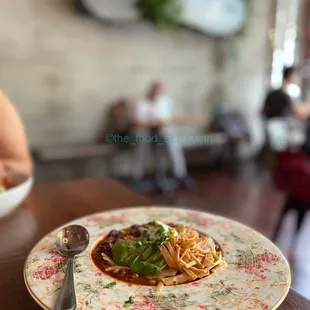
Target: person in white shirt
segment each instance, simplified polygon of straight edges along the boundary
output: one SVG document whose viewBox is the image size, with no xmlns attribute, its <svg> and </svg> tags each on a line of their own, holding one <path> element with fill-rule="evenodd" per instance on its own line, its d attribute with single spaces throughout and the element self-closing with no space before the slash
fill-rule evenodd
<svg viewBox="0 0 310 310">
<path fill-rule="evenodd" d="M 298 71 L 295 67 L 289 67 L 284 69 L 283 74 L 283 82 L 281 88 L 268 92 L 263 109 L 263 115 L 265 119 L 269 142 L 274 150 L 287 149 L 289 146 L 298 147 L 304 144 L 304 148 L 310 149 L 310 129 L 309 125 L 310 109 L 310 103 L 301 101 L 301 91 L 300 87 L 301 77 Z M 305 127 L 308 127 L 308 133 L 306 133 Z"/>
<path fill-rule="evenodd" d="M 145 157 L 148 157 L 148 151 L 153 143 L 142 141 L 147 137 L 151 137 L 156 135 L 157 139 L 155 143 L 159 143 L 155 149 L 156 164 L 159 169 L 163 168 L 162 161 L 168 150 L 172 165 L 172 171 L 175 177 L 178 179 L 182 186 L 189 187 L 191 186 L 190 181 L 187 175 L 187 169 L 183 150 L 181 145 L 175 142 L 171 143 L 165 143 L 163 136 L 167 135 L 167 126 L 171 125 L 173 120 L 172 115 L 172 100 L 164 94 L 164 85 L 160 82 L 155 82 L 151 87 L 146 97 L 136 102 L 133 108 L 131 117 L 134 130 L 134 136 L 140 135 L 141 139 L 140 141 L 135 140 L 134 158 L 132 168 L 132 175 L 136 181 L 144 179 L 144 161 Z"/>
</svg>

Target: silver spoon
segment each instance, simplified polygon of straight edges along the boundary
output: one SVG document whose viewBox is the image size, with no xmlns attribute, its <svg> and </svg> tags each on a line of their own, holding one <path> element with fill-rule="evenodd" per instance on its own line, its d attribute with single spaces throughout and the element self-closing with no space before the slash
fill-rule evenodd
<svg viewBox="0 0 310 310">
<path fill-rule="evenodd" d="M 66 273 L 64 279 L 60 293 L 57 300 L 55 310 L 76 310 L 76 299 L 74 285 L 74 257 L 79 254 L 83 252 L 87 247 L 89 243 L 89 234 L 87 230 L 83 227 L 78 225 L 72 225 L 64 228 L 60 231 L 57 236 L 56 245 L 57 250 L 60 254 L 68 257 Z"/>
</svg>

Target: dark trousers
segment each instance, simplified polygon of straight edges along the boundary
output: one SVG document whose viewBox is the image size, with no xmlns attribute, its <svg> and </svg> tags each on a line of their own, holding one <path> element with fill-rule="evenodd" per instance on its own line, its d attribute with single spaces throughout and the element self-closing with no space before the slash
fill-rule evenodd
<svg viewBox="0 0 310 310">
<path fill-rule="evenodd" d="M 302 224 L 307 212 L 310 210 L 310 203 L 308 202 L 301 201 L 292 197 L 287 197 L 285 204 L 277 224 L 273 240 L 274 242 L 278 237 L 279 232 L 282 225 L 283 220 L 288 211 L 293 210 L 297 211 L 298 217 L 298 219 L 296 229 L 296 234 L 298 234 L 302 225 Z"/>
<path fill-rule="evenodd" d="M 306 140 L 303 146 L 302 147 L 302 151 L 308 155 L 309 157 L 310 155 L 310 123 L 308 120 L 308 124 L 306 128 Z"/>
<path fill-rule="evenodd" d="M 136 131 L 133 135 L 137 135 L 141 137 L 150 137 L 154 138 L 154 142 L 143 142 L 143 139 L 138 141 L 136 140 L 135 146 L 133 147 L 133 151 L 132 176 L 137 180 L 141 180 L 144 176 L 144 158 L 149 159 L 150 155 L 154 154 L 156 166 L 155 165 L 156 173 L 156 179 L 160 179 L 164 178 L 165 172 L 165 161 L 168 154 L 171 160 L 172 168 L 173 173 L 176 178 L 183 178 L 187 176 L 187 172 L 186 163 L 182 146 L 177 143 L 169 142 L 165 141 L 165 132 L 162 130 L 156 130 L 158 129 L 149 130 L 141 129 Z M 152 153 L 149 155 L 149 148 L 151 148 Z"/>
</svg>

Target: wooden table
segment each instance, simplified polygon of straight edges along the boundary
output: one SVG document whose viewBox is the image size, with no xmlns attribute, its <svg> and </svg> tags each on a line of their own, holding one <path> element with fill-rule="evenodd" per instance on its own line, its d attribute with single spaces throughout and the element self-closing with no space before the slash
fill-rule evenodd
<svg viewBox="0 0 310 310">
<path fill-rule="evenodd" d="M 59 226 L 73 219 L 92 213 L 105 210 L 135 206 L 150 205 L 150 202 L 137 194 L 130 191 L 120 184 L 110 179 L 97 180 L 91 179 L 84 180 L 36 185 L 25 203 L 9 217 L 0 220 L 0 308 L 7 310 L 36 310 L 40 308 L 32 299 L 28 293 L 23 281 L 23 266 L 27 255 L 33 246 L 47 233 Z M 292 290 L 279 310 L 310 310 L 310 302 Z"/>
</svg>

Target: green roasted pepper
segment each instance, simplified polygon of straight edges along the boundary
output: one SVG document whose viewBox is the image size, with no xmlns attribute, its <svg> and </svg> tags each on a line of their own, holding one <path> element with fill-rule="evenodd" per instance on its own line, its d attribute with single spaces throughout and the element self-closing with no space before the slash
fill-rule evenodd
<svg viewBox="0 0 310 310">
<path fill-rule="evenodd" d="M 143 257 L 142 261 L 143 260 L 146 260 L 151 255 L 153 251 L 153 247 L 149 246 L 152 244 L 149 242 L 136 242 L 127 240 L 123 240 L 118 242 L 113 245 L 112 250 L 112 256 L 115 263 L 124 266 L 130 266 L 141 253 Z M 151 251 L 150 253 L 148 252 Z"/>
<path fill-rule="evenodd" d="M 158 247 L 165 242 L 171 233 L 175 233 L 174 229 L 160 222 L 153 222 L 146 225 L 150 232 L 145 238 L 147 239 L 137 241 L 125 240 L 120 241 L 114 244 L 112 248 L 112 258 L 116 264 L 129 267 L 135 272 L 150 277 L 158 275 L 161 271 L 161 267 L 166 263 Z"/>
<path fill-rule="evenodd" d="M 161 268 L 162 267 L 166 264 L 166 262 L 164 258 L 161 258 L 160 260 L 155 263 L 155 265 Z"/>
<path fill-rule="evenodd" d="M 117 264 L 126 266 L 126 260 L 131 254 L 135 252 L 136 248 L 133 242 L 124 241 L 120 241 L 120 242 L 115 243 L 112 248 L 112 256 L 115 263 Z"/>
<path fill-rule="evenodd" d="M 152 248 L 154 247 L 149 246 L 151 247 L 149 247 L 142 253 L 140 257 L 141 257 L 141 260 L 144 261 L 148 259 L 152 254 L 154 249 Z"/>
<path fill-rule="evenodd" d="M 157 251 L 150 257 L 146 260 L 145 261 L 146 263 L 150 263 L 153 264 L 157 262 L 158 260 L 162 258 L 162 255 L 160 251 L 159 250 Z"/>
<path fill-rule="evenodd" d="M 142 275 L 151 277 L 156 276 L 161 273 L 161 268 L 153 264 L 148 263 L 144 262 L 136 261 L 131 266 L 132 271 L 133 271 Z"/>
</svg>

